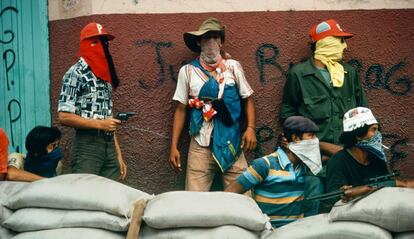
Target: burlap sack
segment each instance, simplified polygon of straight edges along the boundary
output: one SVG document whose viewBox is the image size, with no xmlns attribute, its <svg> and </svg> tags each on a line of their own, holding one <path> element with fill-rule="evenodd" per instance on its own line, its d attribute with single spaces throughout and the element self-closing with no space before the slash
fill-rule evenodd
<svg viewBox="0 0 414 239">
<path fill-rule="evenodd" d="M 19 232 L 53 229 L 73 227 L 86 227 L 106 229 L 112 231 L 128 231 L 129 219 L 109 214 L 105 212 L 82 210 L 66 210 L 58 209 L 36 208 L 24 208 L 16 211 L 6 220 L 3 222 L 3 226 L 12 230 Z"/>
<path fill-rule="evenodd" d="M 391 233 L 381 228 L 371 224 L 359 222 L 329 222 L 327 213 L 301 219 L 300 219 L 277 229 L 264 239 L 369 239 L 392 239 Z"/>
<path fill-rule="evenodd" d="M 20 233 L 13 237 L 12 239 L 125 239 L 125 234 L 112 232 L 100 229 L 90 228 L 64 228 L 58 229 L 36 231 Z"/>
<path fill-rule="evenodd" d="M 213 228 L 184 228 L 162 229 L 157 229 L 151 228 L 147 226 L 143 226 L 138 238 L 141 239 L 259 239 L 259 232 L 249 231 L 243 228 L 236 226 L 227 225 Z"/>
<path fill-rule="evenodd" d="M 186 227 L 216 227 L 226 225 L 234 225 L 255 231 L 261 231 L 270 225 L 268 221 L 268 217 L 263 214 L 253 199 L 242 195 L 232 193 L 220 192 L 198 192 L 176 191 L 174 192 L 169 192 L 158 195 L 148 203 L 144 213 L 143 220 L 152 228 L 160 229 Z"/>
<path fill-rule="evenodd" d="M 414 189 L 409 188 L 387 187 L 379 190 L 355 202 L 343 203 L 341 201 L 337 202 L 330 212 L 329 217 L 331 221 L 358 221 L 370 223 L 384 228 L 393 232 L 399 232 L 414 231 Z"/>
<path fill-rule="evenodd" d="M 32 183 L 8 199 L 5 205 L 9 208 L 16 209 L 31 207 L 36 207 L 62 209 L 72 209 L 85 210 L 104 211 L 115 215 L 127 217 L 132 213 L 132 207 L 133 203 L 141 198 L 150 197 L 147 193 L 135 189 L 109 179 L 95 175 L 89 174 L 68 174 L 47 179 L 40 180 Z"/>
</svg>

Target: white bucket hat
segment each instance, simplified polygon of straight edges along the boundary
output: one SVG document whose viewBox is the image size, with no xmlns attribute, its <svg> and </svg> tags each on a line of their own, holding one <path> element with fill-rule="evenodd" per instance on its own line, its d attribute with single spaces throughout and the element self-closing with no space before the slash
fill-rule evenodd
<svg viewBox="0 0 414 239">
<path fill-rule="evenodd" d="M 378 124 L 377 120 L 375 118 L 370 109 L 363 107 L 359 107 L 352 109 L 347 112 L 344 114 L 343 123 L 344 132 L 349 132 L 362 127 L 366 125 Z"/>
</svg>

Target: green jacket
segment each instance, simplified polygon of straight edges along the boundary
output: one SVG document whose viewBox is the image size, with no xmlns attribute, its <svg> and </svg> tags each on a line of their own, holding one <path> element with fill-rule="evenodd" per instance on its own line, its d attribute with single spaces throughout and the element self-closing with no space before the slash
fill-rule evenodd
<svg viewBox="0 0 414 239">
<path fill-rule="evenodd" d="M 350 109 L 360 106 L 366 107 L 368 102 L 357 73 L 355 69 L 351 66 L 347 64 L 343 64 L 344 68 L 346 72 L 343 86 L 339 88 L 329 86 L 327 82 L 323 78 L 320 72 L 315 66 L 312 57 L 306 61 L 298 64 L 291 68 L 288 73 L 288 78 L 284 88 L 284 92 L 281 110 L 281 118 L 285 119 L 290 116 L 297 115 L 301 115 L 309 118 L 317 124 L 320 130 L 317 134 L 318 138 L 322 141 L 339 144 L 339 137 L 343 130 L 342 120 L 344 114 Z"/>
</svg>

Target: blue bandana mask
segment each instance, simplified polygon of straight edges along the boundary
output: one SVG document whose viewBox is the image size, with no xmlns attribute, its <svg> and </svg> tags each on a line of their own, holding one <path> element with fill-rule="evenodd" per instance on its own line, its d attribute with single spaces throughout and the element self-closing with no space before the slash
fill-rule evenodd
<svg viewBox="0 0 414 239">
<path fill-rule="evenodd" d="M 382 136 L 380 132 L 378 130 L 375 134 L 375 135 L 368 139 L 359 141 L 355 146 L 359 148 L 367 151 L 374 156 L 381 160 L 386 161 L 386 157 L 383 149 L 382 140 Z"/>
<path fill-rule="evenodd" d="M 43 156 L 39 157 L 35 157 L 30 154 L 28 154 L 25 160 L 24 168 L 25 170 L 36 174 L 45 177 L 52 177 L 56 176 L 56 168 L 58 164 L 62 157 L 62 152 L 60 148 L 61 147 L 56 147 L 53 151 Z"/>
</svg>

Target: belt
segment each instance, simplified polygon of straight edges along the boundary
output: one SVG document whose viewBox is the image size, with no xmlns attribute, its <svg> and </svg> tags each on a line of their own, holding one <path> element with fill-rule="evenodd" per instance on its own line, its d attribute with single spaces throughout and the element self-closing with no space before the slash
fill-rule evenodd
<svg viewBox="0 0 414 239">
<path fill-rule="evenodd" d="M 114 132 L 109 131 L 105 131 L 96 129 L 76 129 L 76 133 L 80 135 L 87 135 L 99 137 L 103 138 L 106 141 L 112 141 L 114 138 Z"/>
</svg>

